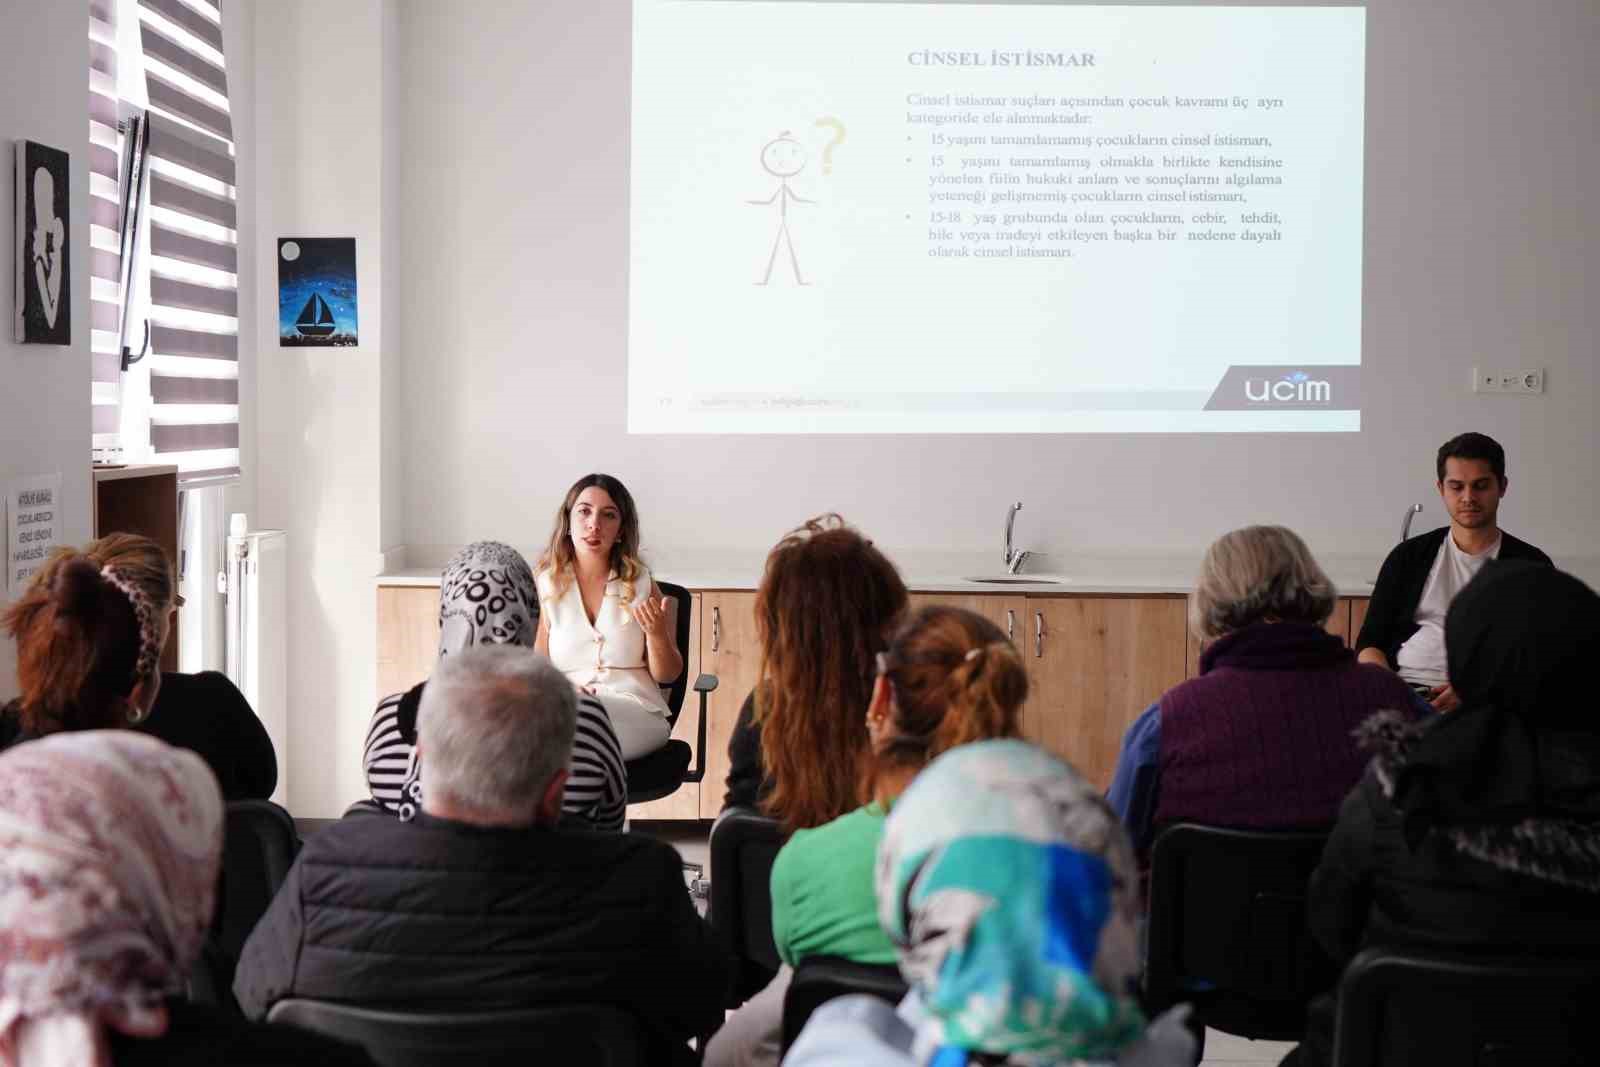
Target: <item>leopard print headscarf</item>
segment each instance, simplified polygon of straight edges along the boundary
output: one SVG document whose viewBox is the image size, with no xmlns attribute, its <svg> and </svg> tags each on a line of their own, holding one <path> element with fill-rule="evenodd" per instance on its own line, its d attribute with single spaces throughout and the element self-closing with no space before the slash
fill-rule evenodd
<svg viewBox="0 0 1600 1067">
<path fill-rule="evenodd" d="M 539 610 L 533 573 L 522 555 L 512 548 L 496 541 L 475 542 L 459 552 L 446 566 L 441 576 L 439 653 L 441 657 L 480 644 L 512 644 L 533 648 L 537 633 Z"/>
</svg>

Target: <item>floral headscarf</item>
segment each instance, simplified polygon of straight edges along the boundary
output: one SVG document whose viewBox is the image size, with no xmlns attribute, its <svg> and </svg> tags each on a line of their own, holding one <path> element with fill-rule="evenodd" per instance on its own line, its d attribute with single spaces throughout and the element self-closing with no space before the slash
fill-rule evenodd
<svg viewBox="0 0 1600 1067">
<path fill-rule="evenodd" d="M 880 921 L 898 950 L 901 970 L 929 1016 L 916 1038 L 917 1059 L 943 1067 L 967 1063 L 969 1052 L 1005 1055 L 1010 1063 L 1044 1067 L 1082 1060 L 1112 1060 L 1145 1029 L 1134 995 L 1138 969 L 1136 867 L 1127 838 L 1097 791 L 1070 767 L 1042 750 L 1017 740 L 989 740 L 955 748 L 932 762 L 893 805 L 878 854 L 876 879 Z"/>
<path fill-rule="evenodd" d="M 0 1064 L 11 1067 L 23 1060 L 98 1066 L 107 1062 L 101 1020 L 111 1016 L 129 1033 L 159 1033 L 163 997 L 180 989 L 209 929 L 221 856 L 224 807 L 215 777 L 198 756 L 129 730 L 62 732 L 0 753 Z"/>
</svg>

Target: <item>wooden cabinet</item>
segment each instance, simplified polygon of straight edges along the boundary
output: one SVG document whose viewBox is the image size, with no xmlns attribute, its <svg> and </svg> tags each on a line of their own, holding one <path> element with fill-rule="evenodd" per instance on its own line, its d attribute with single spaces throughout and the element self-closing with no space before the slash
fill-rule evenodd
<svg viewBox="0 0 1600 1067">
<path fill-rule="evenodd" d="M 1371 598 L 1363 597 L 1361 598 L 1350 598 L 1351 605 L 1348 642 L 1354 649 L 1367 616 Z"/>
<path fill-rule="evenodd" d="M 177 467 L 173 465 L 134 465 L 93 468 L 93 537 L 97 539 L 113 533 L 128 533 L 142 535 L 156 542 L 167 554 L 176 575 L 180 569 Z M 178 669 L 179 627 L 173 625 L 161 655 L 160 670 L 174 672 Z"/>
<path fill-rule="evenodd" d="M 925 606 L 936 604 L 953 606 L 972 611 L 987 618 L 998 626 L 1019 648 L 1024 629 L 1026 598 L 1018 595 L 982 595 L 955 593 L 912 593 L 910 597 L 910 604 L 913 611 Z"/>
<path fill-rule="evenodd" d="M 1164 691 L 1184 679 L 1184 598 L 1177 596 L 1076 596 L 1051 598 L 1027 597 L 1024 657 L 1029 672 L 1030 694 L 1023 716 L 1024 736 L 1063 757 L 1103 790 L 1110 784 L 1125 727 Z"/>
<path fill-rule="evenodd" d="M 719 684 L 708 700 L 707 771 L 699 792 L 699 818 L 714 819 L 721 810 L 729 767 L 728 746 L 742 703 L 754 688 L 759 675 L 761 651 L 755 624 L 753 591 L 703 592 L 700 631 L 702 671 L 718 676 Z"/>
<path fill-rule="evenodd" d="M 392 694 L 404 692 L 431 675 L 437 657 L 439 636 L 439 590 L 436 586 L 380 586 L 378 590 L 377 621 L 378 633 L 377 691 L 374 702 Z"/>
</svg>

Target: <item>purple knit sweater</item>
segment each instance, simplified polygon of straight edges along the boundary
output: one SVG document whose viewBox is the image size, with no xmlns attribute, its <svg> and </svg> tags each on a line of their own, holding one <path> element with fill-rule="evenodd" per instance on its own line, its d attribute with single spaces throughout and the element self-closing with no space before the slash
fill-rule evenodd
<svg viewBox="0 0 1600 1067">
<path fill-rule="evenodd" d="M 1283 829 L 1331 826 L 1343 799 L 1362 774 L 1367 760 L 1352 737 L 1356 726 L 1379 709 L 1396 709 L 1408 714 L 1416 703 L 1407 685 L 1391 671 L 1359 663 L 1339 638 L 1309 624 L 1262 622 L 1217 639 L 1202 655 L 1200 676 L 1172 688 L 1161 699 L 1159 782 L 1155 826 L 1185 821 L 1240 828 Z"/>
</svg>

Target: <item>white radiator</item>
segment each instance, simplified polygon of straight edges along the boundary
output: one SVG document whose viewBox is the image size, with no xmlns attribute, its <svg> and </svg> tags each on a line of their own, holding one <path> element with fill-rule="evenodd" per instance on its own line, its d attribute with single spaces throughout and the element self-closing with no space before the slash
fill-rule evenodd
<svg viewBox="0 0 1600 1067">
<path fill-rule="evenodd" d="M 227 540 L 226 612 L 226 672 L 258 715 L 272 742 L 278 762 L 277 786 L 271 800 L 286 806 L 289 751 L 287 742 L 286 581 L 286 537 L 283 531 L 265 530 L 230 535 Z"/>
</svg>

